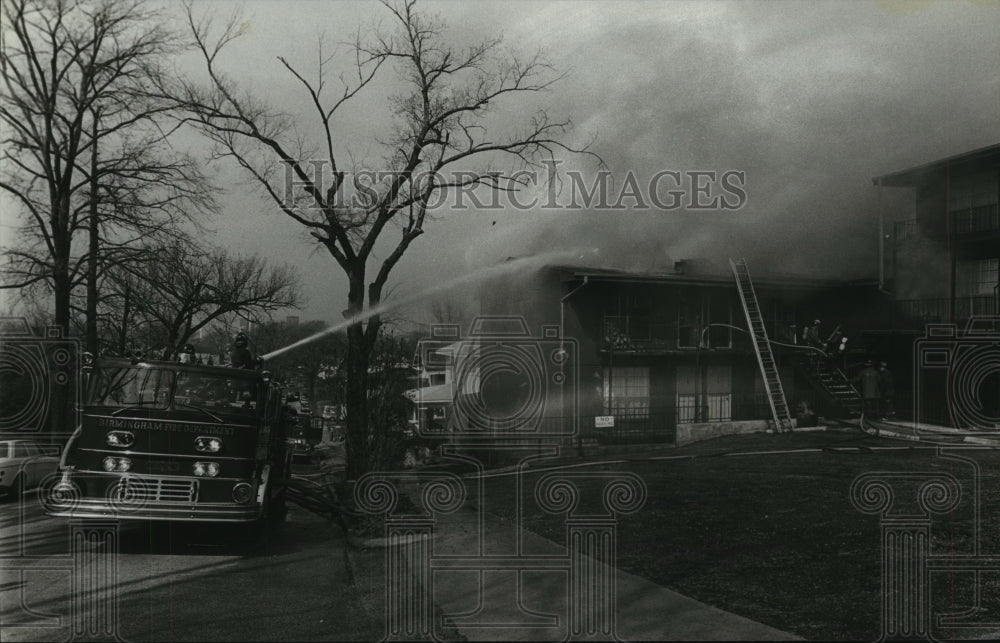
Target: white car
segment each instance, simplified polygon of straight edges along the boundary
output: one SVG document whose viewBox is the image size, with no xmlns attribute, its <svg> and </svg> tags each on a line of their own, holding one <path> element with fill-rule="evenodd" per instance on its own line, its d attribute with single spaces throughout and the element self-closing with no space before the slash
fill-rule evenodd
<svg viewBox="0 0 1000 643">
<path fill-rule="evenodd" d="M 49 475 L 56 472 L 59 461 L 56 448 L 41 446 L 30 440 L 17 439 L 19 440 L 0 440 L 0 496 L 16 500 L 25 489 L 36 487 Z"/>
</svg>

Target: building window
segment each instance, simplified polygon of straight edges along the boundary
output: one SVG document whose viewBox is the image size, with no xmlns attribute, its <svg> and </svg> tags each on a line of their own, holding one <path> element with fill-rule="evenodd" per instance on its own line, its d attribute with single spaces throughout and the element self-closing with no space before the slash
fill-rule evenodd
<svg viewBox="0 0 1000 643">
<path fill-rule="evenodd" d="M 699 386 L 696 367 L 689 365 L 681 365 L 677 367 L 676 384 L 676 410 L 678 423 L 707 422 L 723 422 L 732 420 L 731 366 L 726 365 L 710 365 L 703 369 L 704 381 Z M 701 398 L 700 405 L 698 400 L 699 394 Z"/>
<path fill-rule="evenodd" d="M 678 303 L 678 331 L 677 344 L 679 348 L 732 348 L 732 307 L 729 295 L 721 291 L 683 298 Z"/>
<path fill-rule="evenodd" d="M 769 339 L 788 344 L 797 343 L 797 333 L 794 308 L 793 306 L 777 298 L 768 297 L 760 299 L 760 307 Z"/>
<path fill-rule="evenodd" d="M 982 172 L 982 173 L 953 177 L 950 181 L 948 189 L 949 193 L 949 210 L 953 212 L 973 209 L 998 203 L 998 175 L 994 172 Z"/>
<path fill-rule="evenodd" d="M 647 418 L 649 413 L 649 367 L 613 367 L 605 369 L 603 391 L 605 408 L 609 414 L 617 416 L 625 416 L 633 418 Z"/>
<path fill-rule="evenodd" d="M 706 321 L 710 324 L 707 336 L 707 343 L 709 348 L 732 348 L 732 308 L 729 294 L 721 292 L 715 292 L 706 297 Z"/>
<path fill-rule="evenodd" d="M 956 234 L 971 233 L 989 230 L 996 230 L 1000 227 L 998 219 L 998 176 L 996 172 L 982 172 L 984 173 L 954 177 L 949 181 L 949 209 Z"/>
<path fill-rule="evenodd" d="M 652 338 L 652 331 L 650 309 L 650 297 L 645 294 L 622 293 L 618 295 L 615 307 L 610 310 L 606 310 L 604 317 L 605 333 L 605 341 L 617 347 L 627 347 L 633 341 L 645 342 Z"/>
<path fill-rule="evenodd" d="M 961 261 L 956 265 L 957 296 L 983 296 L 993 295 L 998 283 L 998 269 L 1000 262 L 997 258 L 989 258 L 975 260 Z"/>
<path fill-rule="evenodd" d="M 677 342 L 679 348 L 697 348 L 701 340 L 701 302 L 696 299 L 682 299 L 679 304 L 678 309 L 678 333 Z"/>
</svg>

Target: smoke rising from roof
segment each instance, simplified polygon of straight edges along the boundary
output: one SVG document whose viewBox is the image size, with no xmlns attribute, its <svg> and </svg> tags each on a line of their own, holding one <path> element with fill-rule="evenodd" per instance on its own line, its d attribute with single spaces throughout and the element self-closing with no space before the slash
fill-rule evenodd
<svg viewBox="0 0 1000 643">
<path fill-rule="evenodd" d="M 496 102 L 493 116 L 522 122 L 543 106 L 552 116 L 573 118 L 572 143 L 590 141 L 620 182 L 629 171 L 647 180 L 660 170 L 746 171 L 747 204 L 737 211 L 440 211 L 398 266 L 390 282 L 401 297 L 427 289 L 463 271 L 549 250 L 598 251 L 589 261 L 628 270 L 669 270 L 680 259 L 744 257 L 755 270 L 850 278 L 877 275 L 877 223 L 879 207 L 887 220 L 911 218 L 912 196 L 905 190 L 882 189 L 881 203 L 870 177 L 994 143 L 983 134 L 1000 131 L 997 23 L 1000 3 L 960 0 L 916 5 L 894 2 L 682 2 L 424 3 L 424 8 L 440 14 L 463 44 L 502 32 L 511 48 L 526 53 L 543 46 L 554 66 L 570 73 L 536 104 Z M 254 22 L 239 60 L 225 71 L 260 88 L 272 87 L 278 105 L 308 112 L 308 102 L 274 56 L 284 55 L 307 66 L 315 60 L 316 33 L 326 30 L 332 39 L 350 38 L 356 25 L 366 26 L 383 15 L 378 5 L 299 3 L 249 3 Z M 232 223 L 219 223 L 222 235 L 271 257 L 294 258 L 307 276 L 310 304 L 302 317 L 340 320 L 346 293 L 346 282 L 326 253 L 303 253 L 305 232 L 279 214 L 253 214 L 268 207 L 234 194 Z M 360 160 L 372 146 L 371 121 L 386 112 L 383 94 L 361 95 L 340 132 Z M 565 168 L 594 172 L 585 159 L 567 158 Z"/>
</svg>

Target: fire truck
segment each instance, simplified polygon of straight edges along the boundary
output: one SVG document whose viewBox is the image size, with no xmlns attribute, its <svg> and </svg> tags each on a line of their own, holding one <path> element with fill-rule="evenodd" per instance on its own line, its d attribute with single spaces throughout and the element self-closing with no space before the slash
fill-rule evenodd
<svg viewBox="0 0 1000 643">
<path fill-rule="evenodd" d="M 291 454 L 284 439 L 289 417 L 282 400 L 281 387 L 263 370 L 209 366 L 176 362 L 83 355 L 83 419 L 63 450 L 56 479 L 42 496 L 46 511 L 51 516 L 151 521 L 243 523 L 256 528 L 285 516 L 285 489 L 291 474 Z"/>
</svg>

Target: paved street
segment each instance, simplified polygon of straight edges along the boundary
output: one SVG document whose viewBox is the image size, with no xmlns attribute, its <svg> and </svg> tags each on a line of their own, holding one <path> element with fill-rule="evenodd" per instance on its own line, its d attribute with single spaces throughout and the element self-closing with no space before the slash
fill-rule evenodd
<svg viewBox="0 0 1000 643">
<path fill-rule="evenodd" d="M 344 540 L 336 527 L 307 512 L 292 507 L 288 522 L 276 533 L 253 545 L 226 546 L 207 534 L 192 533 L 183 539 L 160 530 L 126 528 L 121 531 L 121 552 L 117 559 L 117 625 L 119 638 L 126 640 L 352 640 L 377 638 L 374 615 L 362 605 L 357 592 L 350 591 L 344 553 Z M 67 640 L 72 634 L 72 596 L 89 596 L 88 592 L 72 592 L 73 561 L 69 557 L 69 527 L 65 521 L 44 516 L 33 497 L 21 508 L 18 503 L 0 505 L 0 624 L 3 641 Z"/>
<path fill-rule="evenodd" d="M 126 527 L 120 530 L 120 553 L 116 558 L 82 555 L 71 557 L 72 524 L 45 516 L 31 493 L 25 502 L 0 505 L 0 632 L 4 641 L 45 641 L 87 637 L 88 629 L 100 629 L 110 622 L 120 641 L 250 640 L 379 640 L 387 628 L 385 549 L 348 547 L 338 528 L 312 514 L 292 506 L 287 523 L 254 544 L 229 544 L 233 539 L 203 529 L 172 533 L 165 529 Z M 501 572 L 478 580 L 460 575 L 435 581 L 432 631 L 445 640 L 563 639 L 567 633 L 565 617 L 566 578 L 560 575 L 528 574 L 519 590 Z M 792 639 L 780 631 L 706 605 L 618 571 L 619 636 L 644 639 Z M 440 524 L 434 546 L 437 555 L 476 550 L 475 515 L 464 510 Z M 526 613 L 506 613 L 503 608 L 520 591 L 524 600 L 542 600 L 555 620 L 536 628 L 519 625 Z M 501 548 L 510 548 L 517 535 L 501 518 L 486 514 L 484 527 Z M 520 535 L 529 548 L 565 555 L 561 547 L 527 532 Z M 487 610 L 470 620 L 469 608 L 479 601 Z M 102 587 L 114 587 L 113 601 L 101 602 Z M 89 573 L 81 574 L 79 565 L 92 565 Z M 500 619 L 489 626 L 490 614 Z"/>
</svg>

